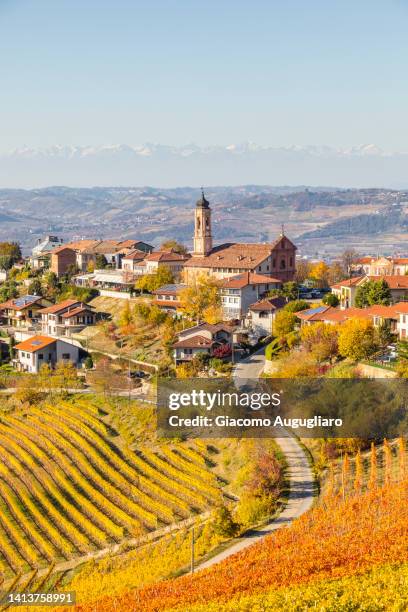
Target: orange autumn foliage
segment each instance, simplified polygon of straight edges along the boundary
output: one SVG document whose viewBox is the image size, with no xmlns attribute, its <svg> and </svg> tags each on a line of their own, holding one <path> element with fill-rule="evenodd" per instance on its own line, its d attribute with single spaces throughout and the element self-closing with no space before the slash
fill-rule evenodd
<svg viewBox="0 0 408 612">
<path fill-rule="evenodd" d="M 250 595 L 275 588 L 349 576 L 363 572 L 372 567 L 395 562 L 401 563 L 408 560 L 408 480 L 367 491 L 361 495 L 352 495 L 343 500 L 337 496 L 327 499 L 326 503 L 311 510 L 286 529 L 281 529 L 262 541 L 207 570 L 201 571 L 192 576 L 185 576 L 151 585 L 139 590 L 128 592 L 119 597 L 106 597 L 92 603 L 75 607 L 82 612 L 119 610 L 153 612 L 172 609 L 185 610 L 193 605 L 227 601 L 237 594 Z"/>
</svg>

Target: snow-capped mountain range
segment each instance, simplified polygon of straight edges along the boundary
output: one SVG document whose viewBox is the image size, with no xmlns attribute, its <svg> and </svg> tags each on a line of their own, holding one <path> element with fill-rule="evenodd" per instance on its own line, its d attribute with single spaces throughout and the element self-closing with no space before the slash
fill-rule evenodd
<svg viewBox="0 0 408 612">
<path fill-rule="evenodd" d="M 342 187 L 379 186 L 402 188 L 408 187 L 407 163 L 408 152 L 387 152 L 373 144 L 360 145 L 347 148 L 314 145 L 304 146 L 272 147 L 248 142 L 223 146 L 200 146 L 193 144 L 178 147 L 149 143 L 134 146 L 123 144 L 92 146 L 79 146 L 57 145 L 41 149 L 22 147 L 0 154 L 0 187 L 39 187 L 49 185 L 90 186 L 133 185 L 153 185 L 158 187 L 188 185 L 288 184 L 331 185 Z"/>
</svg>

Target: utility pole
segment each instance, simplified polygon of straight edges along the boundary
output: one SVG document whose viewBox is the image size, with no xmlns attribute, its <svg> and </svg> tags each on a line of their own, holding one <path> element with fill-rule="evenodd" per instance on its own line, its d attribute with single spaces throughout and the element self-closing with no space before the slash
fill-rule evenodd
<svg viewBox="0 0 408 612">
<path fill-rule="evenodd" d="M 195 559 L 194 556 L 195 538 L 194 525 L 191 530 L 191 560 L 190 571 L 192 575 L 194 572 Z"/>
</svg>

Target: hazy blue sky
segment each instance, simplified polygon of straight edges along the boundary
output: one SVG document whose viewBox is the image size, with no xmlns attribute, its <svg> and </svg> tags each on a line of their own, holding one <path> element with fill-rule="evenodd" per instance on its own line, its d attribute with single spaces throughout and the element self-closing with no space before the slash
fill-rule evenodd
<svg viewBox="0 0 408 612">
<path fill-rule="evenodd" d="M 404 0 L 251 0 L 147 0 L 0 0 L 0 151 L 25 145 L 129 143 L 158 142 L 168 144 L 225 144 L 249 140 L 269 145 L 326 144 L 341 146 L 372 142 L 390 150 L 407 150 L 408 81 L 407 77 L 408 25 L 408 2 Z"/>
</svg>

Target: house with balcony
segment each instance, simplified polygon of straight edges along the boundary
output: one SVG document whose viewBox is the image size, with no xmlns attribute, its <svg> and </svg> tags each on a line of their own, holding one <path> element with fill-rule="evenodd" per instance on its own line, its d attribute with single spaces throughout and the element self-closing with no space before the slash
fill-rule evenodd
<svg viewBox="0 0 408 612">
<path fill-rule="evenodd" d="M 77 367 L 79 362 L 80 349 L 76 346 L 58 339 L 40 335 L 36 335 L 31 337 L 15 346 L 16 356 L 13 361 L 18 370 L 21 371 L 36 374 L 40 371 L 42 365 L 46 364 L 54 368 L 58 362 L 63 361 L 70 362 Z"/>
<path fill-rule="evenodd" d="M 226 356 L 231 350 L 234 327 L 223 323 L 213 324 L 203 323 L 184 330 L 178 334 L 178 340 L 173 344 L 174 354 L 174 358 L 176 365 L 180 363 L 192 360 L 198 353 L 204 353 L 210 356 L 216 356 L 217 350 L 221 350 Z"/>
<path fill-rule="evenodd" d="M 40 296 L 32 295 L 28 295 L 8 300 L 0 305 L 0 318 L 3 324 L 18 329 L 22 329 L 26 330 L 33 329 L 41 322 L 41 318 L 40 311 L 45 307 L 49 306 L 51 302 Z"/>
<path fill-rule="evenodd" d="M 220 281 L 219 290 L 223 315 L 224 320 L 241 319 L 246 316 L 251 305 L 257 302 L 273 289 L 280 289 L 282 286 L 282 281 L 273 277 L 253 272 L 248 271 L 238 275 Z"/>
<path fill-rule="evenodd" d="M 68 299 L 48 307 L 40 311 L 41 317 L 41 328 L 44 335 L 55 337 L 71 337 L 73 334 L 78 333 L 88 326 L 95 324 L 97 315 L 93 309 L 88 305 L 80 301 L 73 299 Z"/>
</svg>

